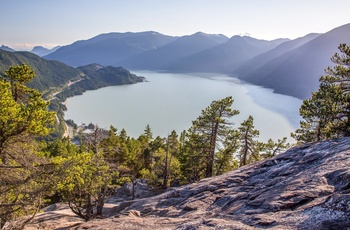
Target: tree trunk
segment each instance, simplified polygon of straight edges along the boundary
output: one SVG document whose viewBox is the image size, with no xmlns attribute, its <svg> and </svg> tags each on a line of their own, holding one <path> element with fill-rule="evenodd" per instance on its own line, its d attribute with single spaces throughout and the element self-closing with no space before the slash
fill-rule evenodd
<svg viewBox="0 0 350 230">
<path fill-rule="evenodd" d="M 345 135 L 346 137 L 350 136 L 350 113 L 348 113 L 347 116 L 347 126 L 345 128 Z"/>
<path fill-rule="evenodd" d="M 321 139 L 321 125 L 319 124 L 317 128 L 317 130 L 316 141 L 320 141 Z"/>
<path fill-rule="evenodd" d="M 135 190 L 136 180 L 132 180 L 132 200 L 136 199 L 135 198 Z"/>
<path fill-rule="evenodd" d="M 206 177 L 211 177 L 213 173 L 213 169 L 214 157 L 216 144 L 217 134 L 219 124 L 220 123 L 216 122 L 212 130 L 210 138 L 210 143 L 208 155 L 208 159 L 206 171 Z"/>
<path fill-rule="evenodd" d="M 86 214 L 86 220 L 90 220 L 92 219 L 94 215 L 93 214 L 93 209 L 92 198 L 91 194 L 89 194 L 87 195 L 87 199 L 88 203 L 87 201 Z"/>
<path fill-rule="evenodd" d="M 168 180 L 168 173 L 169 161 L 168 163 L 169 159 L 169 137 L 168 135 L 167 142 L 167 147 L 166 151 L 165 164 L 163 175 L 163 188 L 167 188 Z"/>
<path fill-rule="evenodd" d="M 248 140 L 247 134 L 248 136 L 248 131 L 246 131 L 244 142 L 243 153 L 243 159 L 240 166 L 243 166 L 247 164 L 248 146 L 248 142 L 247 138 Z"/>
<path fill-rule="evenodd" d="M 166 151 L 165 166 L 163 174 L 163 188 L 167 188 L 168 180 L 168 150 Z"/>
<path fill-rule="evenodd" d="M 96 215 L 101 216 L 102 216 L 103 212 L 102 214 L 104 204 L 107 191 L 107 185 L 105 185 L 103 189 L 100 190 L 102 190 L 98 195 L 97 205 L 96 210 Z"/>
</svg>

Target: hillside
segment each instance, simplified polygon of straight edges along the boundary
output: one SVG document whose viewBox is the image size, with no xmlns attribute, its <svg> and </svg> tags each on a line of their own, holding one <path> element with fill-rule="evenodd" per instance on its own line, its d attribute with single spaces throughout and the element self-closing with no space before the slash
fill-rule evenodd
<svg viewBox="0 0 350 230">
<path fill-rule="evenodd" d="M 271 41 L 261 40 L 246 36 L 234 36 L 226 42 L 222 44 L 216 46 L 196 53 L 186 57 L 171 65 L 167 66 L 166 70 L 177 72 L 179 71 L 184 72 L 206 72 L 229 73 L 239 65 L 245 61 L 261 53 L 265 52 L 286 41 L 287 40 L 280 39 Z"/>
<path fill-rule="evenodd" d="M 64 101 L 68 97 L 76 95 L 80 95 L 84 92 L 88 90 L 93 90 L 108 86 L 117 85 L 133 84 L 138 82 L 142 82 L 146 78 L 137 76 L 131 73 L 127 70 L 121 67 L 117 67 L 107 66 L 107 67 L 96 64 L 92 64 L 76 68 L 84 73 L 84 77 L 78 81 L 66 88 L 60 93 L 55 96 Z"/>
<path fill-rule="evenodd" d="M 44 57 L 49 60 L 57 60 L 75 67 L 96 63 L 103 65 L 118 65 L 117 63 L 125 59 L 148 50 L 156 49 L 177 39 L 174 37 L 163 35 L 159 33 L 150 31 L 151 32 L 130 33 L 132 32 L 122 33 L 114 33 L 102 34 L 87 40 L 78 41 L 66 46 L 62 47 L 56 51 Z"/>
<path fill-rule="evenodd" d="M 199 32 L 192 35 L 183 36 L 172 42 L 157 49 L 150 50 L 134 56 L 125 60 L 119 64 L 127 68 L 136 69 L 161 70 L 169 70 L 168 67 L 173 64 L 177 62 L 190 55 L 192 55 L 203 50 L 211 48 L 226 42 L 229 39 L 223 35 L 212 35 Z"/>
<path fill-rule="evenodd" d="M 125 69 L 120 67 L 114 67 L 110 66 L 106 67 L 97 64 L 93 64 L 76 68 L 71 67 L 63 63 L 56 61 L 49 61 L 29 52 L 9 52 L 0 50 L 0 74 L 3 75 L 5 70 L 14 65 L 27 64 L 34 70 L 36 78 L 28 85 L 43 92 L 47 91 L 50 89 L 59 89 L 64 86 L 66 86 L 69 81 L 72 86 L 64 88 L 63 92 L 55 95 L 63 100 L 68 97 L 81 94 L 87 90 L 92 90 L 108 86 L 115 85 L 131 84 L 144 81 L 144 78 L 136 76 Z"/>
<path fill-rule="evenodd" d="M 220 176 L 205 179 L 195 183 L 180 187 L 168 189 L 165 193 L 153 197 L 119 203 L 115 203 L 112 199 L 106 204 L 104 212 L 106 218 L 85 222 L 75 217 L 61 205 L 56 205 L 50 208 L 45 212 L 36 216 L 32 224 L 28 225 L 26 229 L 40 228 L 53 229 L 73 228 L 78 229 L 196 229 L 259 229 L 263 228 L 276 229 L 346 229 L 350 227 L 350 138 L 343 138 L 334 140 L 308 144 L 293 148 L 273 158 L 240 168 Z"/>
<path fill-rule="evenodd" d="M 310 97 L 312 92 L 317 90 L 319 77 L 325 74 L 324 69 L 328 66 L 333 65 L 329 58 L 334 55 L 334 53 L 338 51 L 337 47 L 342 43 L 350 43 L 350 24 L 347 24 L 332 30 L 315 38 L 301 46 L 300 46 L 273 59 L 254 71 L 253 73 L 239 76 L 240 79 L 259 85 L 274 89 L 275 92 L 293 96 L 303 99 Z"/>
<path fill-rule="evenodd" d="M 283 43 L 268 51 L 254 57 L 249 60 L 248 59 L 245 63 L 234 70 L 235 73 L 241 75 L 245 75 L 253 73 L 257 69 L 273 59 L 278 57 L 283 54 L 299 47 L 319 36 L 321 34 L 312 33 L 300 38 L 295 39 L 284 42 Z"/>
<path fill-rule="evenodd" d="M 11 66 L 15 65 L 26 64 L 30 66 L 34 71 L 36 76 L 33 81 L 28 86 L 33 87 L 43 92 L 53 87 L 61 87 L 69 81 L 80 77 L 84 75 L 83 72 L 75 68 L 66 65 L 60 62 L 56 61 L 49 61 L 29 52 L 11 52 L 0 50 L 0 74 L 3 75 L 6 70 Z"/>
</svg>

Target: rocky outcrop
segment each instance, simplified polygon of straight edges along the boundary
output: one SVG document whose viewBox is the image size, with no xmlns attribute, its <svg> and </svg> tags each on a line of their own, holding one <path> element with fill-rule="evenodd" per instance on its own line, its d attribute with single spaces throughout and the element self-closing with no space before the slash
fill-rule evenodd
<svg viewBox="0 0 350 230">
<path fill-rule="evenodd" d="M 293 148 L 286 152 L 270 159 L 240 168 L 220 176 L 204 179 L 199 182 L 176 188 L 171 188 L 166 192 L 154 197 L 124 202 L 110 209 L 107 214 L 108 218 L 83 223 L 75 228 L 78 229 L 184 229 L 255 229 L 259 228 L 280 229 L 350 229 L 350 137 L 334 140 L 315 143 Z"/>
<path fill-rule="evenodd" d="M 117 190 L 113 197 L 112 197 L 108 200 L 111 201 L 118 202 L 126 200 L 131 200 L 134 195 L 135 199 L 146 198 L 153 196 L 154 196 L 160 193 L 158 190 L 153 188 L 147 184 L 147 180 L 145 179 L 137 179 L 134 181 L 126 184 Z"/>
</svg>

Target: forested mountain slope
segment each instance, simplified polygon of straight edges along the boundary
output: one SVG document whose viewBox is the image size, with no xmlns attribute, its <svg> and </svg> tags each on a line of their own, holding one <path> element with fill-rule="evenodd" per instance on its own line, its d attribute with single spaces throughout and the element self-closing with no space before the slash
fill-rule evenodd
<svg viewBox="0 0 350 230">
<path fill-rule="evenodd" d="M 300 38 L 295 39 L 284 42 L 276 47 L 261 54 L 254 57 L 247 61 L 242 65 L 235 69 L 234 73 L 241 75 L 245 75 L 253 73 L 257 69 L 268 62 L 275 58 L 276 58 L 285 53 L 297 48 L 302 45 L 312 40 L 320 35 L 321 34 L 313 33 Z"/>
<path fill-rule="evenodd" d="M 78 41 L 66 46 L 62 47 L 55 52 L 54 52 L 44 57 L 47 59 L 52 60 L 57 60 L 75 67 L 95 63 L 102 65 L 118 65 L 117 63 L 125 59 L 148 50 L 156 49 L 175 40 L 175 37 L 163 35 L 159 33 L 150 31 L 151 32 L 130 33 L 132 32 L 122 33 L 111 33 L 99 35 L 90 39 Z"/>
<path fill-rule="evenodd" d="M 187 57 L 203 50 L 218 46 L 219 45 L 224 43 L 229 39 L 223 35 L 213 35 L 200 32 L 193 34 L 180 37 L 175 41 L 161 47 L 157 49 L 150 50 L 134 56 L 125 60 L 119 64 L 127 68 L 136 69 L 159 70 L 169 70 L 169 66 L 170 66 Z"/>
<path fill-rule="evenodd" d="M 29 52 L 9 52 L 0 50 L 0 74 L 3 75 L 6 70 L 11 66 L 26 64 L 30 66 L 35 71 L 35 77 L 32 82 L 28 84 L 29 86 L 37 89 L 42 92 L 45 92 L 51 89 L 58 89 L 70 82 L 77 82 L 69 87 L 65 88 L 63 93 L 56 95 L 64 100 L 67 97 L 76 95 L 86 91 L 112 85 L 119 85 L 136 83 L 144 81 L 144 78 L 136 76 L 125 69 L 120 67 L 104 66 L 93 64 L 76 68 L 67 65 L 58 61 L 47 60 Z"/>
<path fill-rule="evenodd" d="M 279 39 L 271 41 L 261 40 L 246 36 L 234 36 L 224 43 L 208 49 L 195 53 L 169 65 L 166 69 L 170 71 L 179 72 L 206 72 L 229 73 L 238 66 L 246 61 L 251 58 L 259 54 L 267 51 L 286 41 L 285 39 Z"/>
<path fill-rule="evenodd" d="M 121 67 L 105 66 L 107 67 L 96 64 L 92 64 L 76 68 L 84 73 L 85 77 L 68 87 L 66 88 L 60 93 L 55 96 L 64 101 L 68 97 L 74 96 L 75 95 L 79 95 L 88 90 L 93 90 L 108 86 L 117 85 L 133 84 L 138 82 L 142 82 L 146 78 L 137 76 L 131 73 L 127 70 Z"/>
<path fill-rule="evenodd" d="M 34 71 L 36 76 L 33 80 L 28 86 L 33 87 L 43 92 L 48 90 L 53 87 L 59 87 L 64 85 L 69 81 L 80 77 L 85 74 L 80 70 L 67 65 L 58 61 L 49 61 L 29 52 L 11 52 L 0 50 L 0 74 L 3 75 L 6 70 L 11 66 L 25 64 L 29 65 Z"/>
<path fill-rule="evenodd" d="M 347 24 L 332 30 L 326 33 L 321 35 L 299 47 L 283 54 L 271 60 L 253 72 L 246 75 L 239 76 L 240 79 L 259 85 L 274 89 L 275 92 L 289 95 L 304 99 L 310 97 L 312 92 L 316 90 L 319 84 L 318 81 L 321 75 L 325 75 L 324 70 L 326 67 L 332 65 L 330 58 L 338 49 L 339 44 L 344 43 L 350 43 L 350 24 Z"/>
</svg>

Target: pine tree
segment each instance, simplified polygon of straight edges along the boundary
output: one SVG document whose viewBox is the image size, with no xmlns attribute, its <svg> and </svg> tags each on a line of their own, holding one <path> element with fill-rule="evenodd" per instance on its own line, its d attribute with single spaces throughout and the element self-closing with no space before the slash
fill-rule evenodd
<svg viewBox="0 0 350 230">
<path fill-rule="evenodd" d="M 169 135 L 168 136 L 166 142 L 166 152 L 165 163 L 165 167 L 163 175 L 163 188 L 167 188 L 169 184 L 169 180 L 173 180 L 178 179 L 179 175 L 179 170 L 180 164 L 177 158 L 178 153 L 179 143 L 178 136 L 175 130 Z"/>
<path fill-rule="evenodd" d="M 232 170 L 236 169 L 239 165 L 238 161 L 237 160 L 234 155 L 237 151 L 239 148 L 239 132 L 236 130 L 230 130 L 222 144 L 222 147 L 218 149 L 220 150 L 215 154 L 215 162 L 214 166 L 216 175 L 220 175 L 231 170 Z"/>
<path fill-rule="evenodd" d="M 345 136 L 350 136 L 350 47 L 345 44 L 341 44 L 338 48 L 341 53 L 336 53 L 331 59 L 335 65 L 326 69 L 328 75 L 320 77 L 320 86 L 318 91 L 313 93 L 311 98 L 304 101 L 300 109 L 300 114 L 303 119 L 300 123 L 300 128 L 292 136 L 299 142 L 309 142 Z"/>
<path fill-rule="evenodd" d="M 152 132 L 149 124 L 147 124 L 144 131 L 143 135 L 147 138 L 148 141 L 151 141 L 153 138 L 153 134 Z"/>
<path fill-rule="evenodd" d="M 287 149 L 291 147 L 292 146 L 288 143 L 287 142 L 287 138 L 285 137 L 281 139 L 276 140 L 278 141 L 276 142 L 271 139 L 268 140 L 267 143 L 264 143 L 260 152 L 261 152 L 260 154 L 262 159 L 265 159 L 273 157 L 283 152 Z"/>
<path fill-rule="evenodd" d="M 56 189 L 62 197 L 62 200 L 68 203 L 71 210 L 80 217 L 86 220 L 90 220 L 98 215 L 102 215 L 102 211 L 104 203 L 108 190 L 108 186 L 116 172 L 112 173 L 109 169 L 107 162 L 105 161 L 101 152 L 96 153 L 90 152 L 84 152 L 72 151 L 66 155 L 53 158 L 56 168 L 55 172 L 57 179 Z"/>
<path fill-rule="evenodd" d="M 222 99 L 217 101 L 213 101 L 210 106 L 203 110 L 200 116 L 192 123 L 193 131 L 194 131 L 193 135 L 198 135 L 192 138 L 200 138 L 197 143 L 201 144 L 202 153 L 205 158 L 206 164 L 205 177 L 211 177 L 213 174 L 213 170 L 215 153 L 218 143 L 224 141 L 225 137 L 228 133 L 231 128 L 232 124 L 229 119 L 235 115 L 239 114 L 239 110 L 234 110 L 231 108 L 234 101 L 231 96 Z"/>
<path fill-rule="evenodd" d="M 201 138 L 201 137 L 196 131 L 195 127 L 192 126 L 189 130 L 181 133 L 180 142 L 179 156 L 179 160 L 181 164 L 181 170 L 182 174 L 186 180 L 184 183 L 191 183 L 199 180 L 205 177 L 205 171 L 207 163 L 205 153 L 205 149 L 208 144 L 205 139 Z"/>
<path fill-rule="evenodd" d="M 48 111 L 49 102 L 43 100 L 40 93 L 33 89 L 28 88 L 25 84 L 33 80 L 34 74 L 28 65 L 11 66 L 5 73 L 5 77 L 0 78 L 0 182 L 0 217 L 1 221 L 11 220 L 19 215 L 24 215 L 35 214 L 42 203 L 43 196 L 50 192 L 51 182 L 49 179 L 51 171 L 50 160 L 41 153 L 37 142 L 35 138 L 49 134 L 54 121 L 55 114 Z"/>
<path fill-rule="evenodd" d="M 239 152 L 240 166 L 244 166 L 244 165 L 260 160 L 260 154 L 259 156 L 260 147 L 260 143 L 256 140 L 255 140 L 259 135 L 259 131 L 255 129 L 254 128 L 254 120 L 252 116 L 249 116 L 248 119 L 242 122 L 240 127 L 238 128 L 240 135 L 239 140 L 240 138 L 240 150 Z"/>
<path fill-rule="evenodd" d="M 335 138 L 340 136 L 342 132 L 340 132 L 342 128 L 344 122 L 339 115 L 343 107 L 342 105 L 345 100 L 344 95 L 342 91 L 338 85 L 321 82 L 321 84 L 318 91 L 313 93 L 311 98 L 304 100 L 302 105 L 300 109 L 300 115 L 304 118 L 300 123 L 300 129 L 297 129 L 295 133 L 291 135 L 299 142 L 308 142 L 319 141 L 325 139 Z"/>
<path fill-rule="evenodd" d="M 151 171 L 151 159 L 152 161 L 151 151 L 149 147 L 150 144 L 153 139 L 153 134 L 152 132 L 149 124 L 147 124 L 145 128 L 144 133 L 140 135 L 141 136 L 137 139 L 142 143 L 143 148 L 142 152 L 143 168 L 146 170 Z"/>
</svg>

